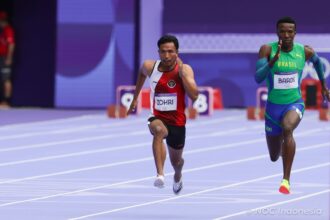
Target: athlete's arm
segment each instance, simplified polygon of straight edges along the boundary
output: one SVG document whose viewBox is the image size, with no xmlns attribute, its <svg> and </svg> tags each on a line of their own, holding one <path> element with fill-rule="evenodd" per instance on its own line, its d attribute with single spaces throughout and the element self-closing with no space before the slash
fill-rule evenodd
<svg viewBox="0 0 330 220">
<path fill-rule="evenodd" d="M 194 101 L 198 98 L 198 90 L 194 77 L 194 73 L 192 68 L 188 65 L 187 64 L 183 64 L 180 58 L 177 58 L 177 60 L 179 67 L 179 74 L 182 80 L 185 90 L 190 98 Z"/>
<path fill-rule="evenodd" d="M 137 100 L 143 85 L 146 79 L 150 74 L 152 69 L 155 62 L 155 61 L 150 60 L 146 60 L 141 67 L 139 71 L 138 77 L 137 79 L 136 86 L 133 99 L 131 104 L 127 112 L 127 116 L 128 115 L 136 108 L 137 104 Z"/>
<path fill-rule="evenodd" d="M 322 86 L 322 93 L 323 97 L 329 101 L 330 101 L 330 93 L 328 88 L 327 87 L 326 82 L 324 76 L 324 71 L 322 63 L 320 58 L 317 54 L 311 47 L 307 46 L 304 47 L 305 51 L 305 56 L 306 60 L 308 60 L 312 62 L 317 73 L 317 74 Z"/>
<path fill-rule="evenodd" d="M 269 60 L 271 52 L 271 47 L 268 45 L 264 45 L 260 48 L 259 53 L 259 58 L 256 64 L 256 67 L 255 80 L 257 83 L 261 83 L 267 76 L 274 64 L 279 58 L 280 56 L 280 52 L 282 44 L 282 41 L 279 41 L 277 51 L 274 57 L 270 60 Z"/>
</svg>

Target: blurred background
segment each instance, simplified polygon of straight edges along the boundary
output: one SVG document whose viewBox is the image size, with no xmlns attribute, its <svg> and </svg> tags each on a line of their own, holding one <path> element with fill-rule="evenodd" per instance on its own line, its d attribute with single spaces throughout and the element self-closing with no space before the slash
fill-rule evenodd
<svg viewBox="0 0 330 220">
<path fill-rule="evenodd" d="M 195 72 L 196 81 L 199 86 L 210 86 L 221 89 L 224 108 L 242 108 L 256 104 L 256 89 L 260 86 L 255 83 L 253 78 L 258 51 L 261 45 L 276 40 L 276 21 L 283 16 L 291 16 L 297 21 L 297 32 L 296 41 L 313 47 L 323 59 L 328 86 L 330 71 L 330 14 L 330 0 L 321 0 L 310 2 L 304 2 L 296 0 L 287 1 L 237 0 L 226 1 L 218 0 L 67 0 L 0 0 L 0 10 L 7 12 L 9 21 L 15 31 L 15 48 L 12 76 L 13 87 L 12 106 L 17 107 L 23 106 L 61 108 L 103 108 L 116 102 L 115 91 L 119 85 L 134 85 L 139 67 L 144 59 L 157 59 L 157 40 L 164 33 L 176 34 L 180 42 L 179 51 L 184 62 L 190 64 Z M 311 64 L 305 63 L 304 78 L 318 78 Z"/>
</svg>

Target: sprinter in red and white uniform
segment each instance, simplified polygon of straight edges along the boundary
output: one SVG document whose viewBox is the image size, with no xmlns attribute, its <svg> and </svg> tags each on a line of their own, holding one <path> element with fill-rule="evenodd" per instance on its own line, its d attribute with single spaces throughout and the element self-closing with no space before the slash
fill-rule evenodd
<svg viewBox="0 0 330 220">
<path fill-rule="evenodd" d="M 146 60 L 140 69 L 136 85 L 136 88 L 133 100 L 127 114 L 129 114 L 136 108 L 138 96 L 147 77 L 149 77 L 151 91 L 150 95 L 151 107 L 151 115 L 148 120 L 149 128 L 153 136 L 153 153 L 157 172 L 157 176 L 153 185 L 160 188 L 164 187 L 164 164 L 166 156 L 166 148 L 163 139 L 166 139 L 166 143 L 168 148 L 170 159 L 175 172 L 174 176 L 173 191 L 176 195 L 182 190 L 182 169 L 184 162 L 182 155 L 185 142 L 185 135 L 186 131 L 185 126 L 186 122 L 185 109 L 185 97 L 186 93 L 194 102 L 198 96 L 198 89 L 194 77 L 194 73 L 191 67 L 187 64 L 183 64 L 181 60 L 178 56 L 179 43 L 176 37 L 171 35 L 165 35 L 159 39 L 158 44 L 160 60 Z"/>
<path fill-rule="evenodd" d="M 9 24 L 8 19 L 7 13 L 3 11 L 0 11 L 0 91 L 0 108 L 5 107 L 9 107 L 12 95 L 12 82 L 11 71 L 13 63 L 13 58 L 15 47 L 15 43 L 14 32 L 13 27 Z"/>
</svg>

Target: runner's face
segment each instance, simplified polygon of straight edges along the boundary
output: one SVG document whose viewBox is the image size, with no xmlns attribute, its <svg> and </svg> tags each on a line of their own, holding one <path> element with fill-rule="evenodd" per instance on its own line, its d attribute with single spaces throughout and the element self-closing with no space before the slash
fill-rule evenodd
<svg viewBox="0 0 330 220">
<path fill-rule="evenodd" d="M 178 53 L 173 42 L 171 42 L 167 43 L 161 44 L 159 50 L 158 49 L 159 56 L 163 65 L 165 66 L 172 67 L 176 62 L 177 57 Z"/>
<path fill-rule="evenodd" d="M 277 33 L 279 40 L 282 40 L 282 47 L 286 49 L 287 48 L 291 48 L 293 45 L 294 39 L 296 32 L 295 28 L 295 24 L 287 23 L 281 23 L 278 25 L 277 32 Z"/>
</svg>

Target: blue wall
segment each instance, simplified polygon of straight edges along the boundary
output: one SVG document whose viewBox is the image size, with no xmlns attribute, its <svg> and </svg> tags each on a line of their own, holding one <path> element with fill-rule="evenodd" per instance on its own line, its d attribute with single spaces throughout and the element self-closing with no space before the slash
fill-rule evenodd
<svg viewBox="0 0 330 220">
<path fill-rule="evenodd" d="M 330 17 L 328 13 L 330 6 L 330 0 L 317 0 L 308 5 L 297 0 L 287 1 L 283 0 L 277 1 L 271 0 L 266 3 L 262 0 L 251 1 L 241 0 L 226 1 L 210 0 L 205 1 L 171 0 L 161 0 L 153 1 L 154 5 L 147 4 L 148 0 L 137 0 L 136 7 L 140 6 L 140 19 L 134 21 L 140 24 L 138 32 L 143 30 L 138 48 L 131 40 L 128 45 L 123 37 L 121 42 L 117 42 L 116 51 L 119 64 L 112 73 L 109 69 L 109 77 L 114 77 L 112 86 L 102 101 L 102 105 L 114 101 L 114 91 L 116 86 L 122 84 L 133 84 L 137 72 L 135 68 L 146 58 L 157 58 L 157 50 L 156 41 L 161 33 L 174 33 L 182 36 L 186 34 L 214 34 L 220 36 L 224 34 L 253 34 L 256 40 L 261 34 L 267 34 L 276 41 L 275 28 L 275 22 L 281 15 L 290 15 L 296 18 L 298 35 L 304 33 L 311 36 L 314 41 L 310 43 L 322 56 L 329 60 L 329 45 L 326 37 L 324 46 L 319 37 L 330 36 Z M 56 66 L 61 50 L 57 50 L 57 0 L 14 0 L 10 6 L 13 17 L 12 21 L 16 31 L 17 47 L 15 55 L 13 104 L 19 106 L 33 106 L 50 107 L 55 106 L 55 73 L 61 69 L 63 65 Z M 193 40 L 193 46 L 187 44 L 180 38 L 182 45 L 180 49 L 183 60 L 193 66 L 198 84 L 219 87 L 223 88 L 225 107 L 242 107 L 254 104 L 255 90 L 257 86 L 253 80 L 254 67 L 257 57 L 258 47 L 247 48 L 228 53 L 227 48 L 210 52 L 189 52 L 195 44 Z M 83 107 L 93 107 L 98 106 L 89 98 Z M 119 57 L 125 57 L 127 53 L 135 54 L 132 59 L 127 60 Z M 57 75 L 69 77 L 74 71 L 67 74 L 64 70 Z M 98 94 L 93 95 L 94 89 L 87 90 L 91 97 L 99 98 Z M 234 50 L 237 44 L 223 43 Z M 212 49 L 216 49 L 219 44 L 208 44 Z M 125 20 L 125 14 L 120 18 Z M 132 47 L 129 53 L 127 47 Z M 91 54 L 95 59 L 97 54 Z M 69 100 L 65 106 L 70 106 Z M 75 65 L 81 65 L 77 61 Z M 119 66 L 124 66 L 121 70 Z M 262 44 L 258 42 L 258 46 Z"/>
</svg>

